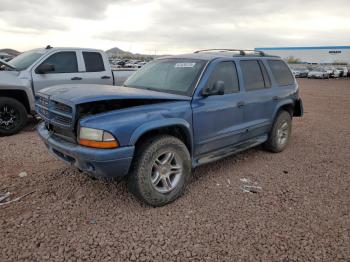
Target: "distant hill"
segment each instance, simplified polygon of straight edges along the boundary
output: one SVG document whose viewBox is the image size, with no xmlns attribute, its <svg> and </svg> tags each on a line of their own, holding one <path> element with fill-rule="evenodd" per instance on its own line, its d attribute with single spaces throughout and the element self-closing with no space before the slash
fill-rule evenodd
<svg viewBox="0 0 350 262">
<path fill-rule="evenodd" d="M 0 49 L 0 52 L 3 52 L 13 56 L 16 56 L 20 54 L 20 52 L 16 50 L 7 48 L 3 49 Z"/>
<path fill-rule="evenodd" d="M 112 48 L 108 50 L 106 50 L 107 55 L 111 57 L 112 56 L 120 57 L 129 56 L 133 56 L 134 54 L 130 52 L 125 51 L 117 47 L 113 47 L 115 48 Z"/>
<path fill-rule="evenodd" d="M 149 58 L 153 58 L 156 56 L 152 55 L 140 54 L 137 53 L 135 54 L 131 52 L 125 51 L 117 47 L 115 47 L 105 51 L 109 57 L 116 57 L 131 58 L 140 59 Z"/>
</svg>

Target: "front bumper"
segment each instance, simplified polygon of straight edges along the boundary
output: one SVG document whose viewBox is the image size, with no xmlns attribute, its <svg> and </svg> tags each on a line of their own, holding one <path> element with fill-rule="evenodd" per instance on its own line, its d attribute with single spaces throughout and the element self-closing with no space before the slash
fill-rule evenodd
<svg viewBox="0 0 350 262">
<path fill-rule="evenodd" d="M 39 135 L 51 153 L 68 164 L 76 167 L 81 170 L 98 177 L 109 177 L 124 176 L 128 174 L 134 152 L 134 146 L 115 148 L 117 149 L 98 149 L 81 146 L 80 145 L 68 142 L 50 133 L 47 129 L 44 123 L 41 123 L 37 129 Z"/>
</svg>

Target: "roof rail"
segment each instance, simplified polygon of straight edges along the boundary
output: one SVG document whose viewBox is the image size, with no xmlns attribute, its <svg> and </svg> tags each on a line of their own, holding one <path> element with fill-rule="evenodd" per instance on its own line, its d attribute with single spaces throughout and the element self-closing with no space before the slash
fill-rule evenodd
<svg viewBox="0 0 350 262">
<path fill-rule="evenodd" d="M 261 56 L 265 56 L 266 55 L 263 51 L 251 50 L 235 49 L 206 49 L 202 50 L 198 50 L 193 53 L 210 52 L 210 51 L 225 52 L 239 52 L 239 55 L 243 55 L 241 56 L 247 55 L 247 52 L 252 52 Z"/>
</svg>

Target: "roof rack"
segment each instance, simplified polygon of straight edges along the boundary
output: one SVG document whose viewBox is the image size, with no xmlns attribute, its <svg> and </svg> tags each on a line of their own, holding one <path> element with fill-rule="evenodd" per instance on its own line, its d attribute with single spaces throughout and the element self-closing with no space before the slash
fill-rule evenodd
<svg viewBox="0 0 350 262">
<path fill-rule="evenodd" d="M 265 56 L 266 54 L 262 51 L 252 50 L 234 49 L 206 49 L 202 50 L 198 50 L 193 53 L 209 52 L 213 51 L 222 52 L 239 52 L 239 56 L 240 55 L 244 56 L 247 55 L 247 52 L 253 52 L 253 54 L 257 54 L 261 56 Z"/>
</svg>

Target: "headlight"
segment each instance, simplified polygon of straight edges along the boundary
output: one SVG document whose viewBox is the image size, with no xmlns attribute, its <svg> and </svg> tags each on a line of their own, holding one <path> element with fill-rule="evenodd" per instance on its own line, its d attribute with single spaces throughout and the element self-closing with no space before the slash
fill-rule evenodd
<svg viewBox="0 0 350 262">
<path fill-rule="evenodd" d="M 118 142 L 111 133 L 108 132 L 103 130 L 84 127 L 81 127 L 79 131 L 78 141 L 80 145 L 83 145 L 88 147 L 101 148 L 115 148 L 119 146 Z"/>
</svg>

